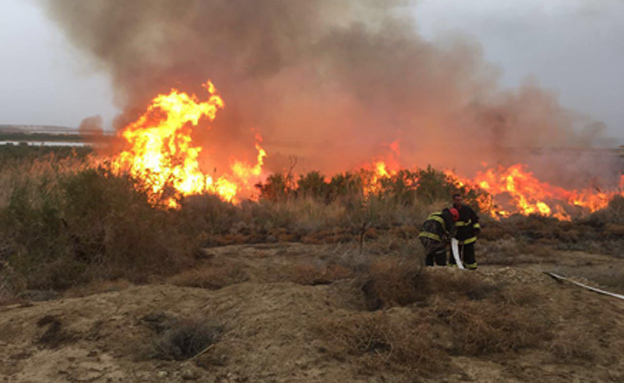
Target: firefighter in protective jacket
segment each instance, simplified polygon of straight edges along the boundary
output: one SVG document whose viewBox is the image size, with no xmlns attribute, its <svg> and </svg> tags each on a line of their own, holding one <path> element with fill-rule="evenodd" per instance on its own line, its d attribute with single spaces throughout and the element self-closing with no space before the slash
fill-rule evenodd
<svg viewBox="0 0 624 383">
<path fill-rule="evenodd" d="M 478 216 L 473 209 L 468 206 L 463 204 L 463 197 L 459 194 L 453 194 L 453 207 L 459 211 L 459 218 L 455 224 L 457 229 L 457 232 L 455 236 L 459 243 L 459 251 L 463 260 L 464 266 L 468 269 L 475 270 L 477 267 L 474 246 L 481 229 Z M 455 265 L 454 257 L 450 257 L 451 266 Z"/>
<path fill-rule="evenodd" d="M 459 218 L 459 213 L 454 207 L 430 214 L 422 226 L 422 230 L 419 235 L 419 238 L 426 251 L 426 256 L 425 265 L 430 266 L 437 265 L 442 266 L 446 266 L 446 246 L 455 230 L 455 226 L 454 222 Z"/>
</svg>

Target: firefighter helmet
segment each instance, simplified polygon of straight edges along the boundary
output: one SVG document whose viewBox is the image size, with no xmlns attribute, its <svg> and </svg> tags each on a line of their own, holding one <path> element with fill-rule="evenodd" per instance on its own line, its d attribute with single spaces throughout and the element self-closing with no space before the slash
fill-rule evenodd
<svg viewBox="0 0 624 383">
<path fill-rule="evenodd" d="M 459 211 L 455 208 L 450 208 L 449 210 L 452 216 L 454 222 L 458 221 L 460 216 Z"/>
</svg>

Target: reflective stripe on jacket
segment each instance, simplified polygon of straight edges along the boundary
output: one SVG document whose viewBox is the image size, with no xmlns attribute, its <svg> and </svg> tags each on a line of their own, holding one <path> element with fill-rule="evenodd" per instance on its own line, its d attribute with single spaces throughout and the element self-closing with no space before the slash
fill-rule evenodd
<svg viewBox="0 0 624 383">
<path fill-rule="evenodd" d="M 455 236 L 459 243 L 465 245 L 475 243 L 477 239 L 477 231 L 480 230 L 479 218 L 472 208 L 466 205 L 462 205 L 462 207 L 458 210 L 460 214 L 459 220 L 454 224 L 457 228 L 457 232 L 456 236 Z"/>
<path fill-rule="evenodd" d="M 419 234 L 419 238 L 427 238 L 441 242 L 443 241 L 443 237 L 447 235 L 449 231 L 453 229 L 454 224 L 453 223 L 452 216 L 446 208 L 445 210 L 432 213 L 428 216 L 426 221 L 423 223 L 422 230 Z"/>
</svg>

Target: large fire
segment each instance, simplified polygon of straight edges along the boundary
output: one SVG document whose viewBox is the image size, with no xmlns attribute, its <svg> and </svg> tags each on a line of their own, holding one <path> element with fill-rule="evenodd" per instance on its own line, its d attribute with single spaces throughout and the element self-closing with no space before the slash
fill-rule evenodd
<svg viewBox="0 0 624 383">
<path fill-rule="evenodd" d="M 262 137 L 256 132 L 257 164 L 251 165 L 239 160 L 232 160 L 229 171 L 216 178 L 208 175 L 200 169 L 198 157 L 203 148 L 193 144 L 191 133 L 201 120 L 214 121 L 218 111 L 226 106 L 210 81 L 204 85 L 210 97 L 205 101 L 199 101 L 197 96 L 184 93 L 174 89 L 167 95 L 158 95 L 151 103 L 143 115 L 120 132 L 128 147 L 112 160 L 113 168 L 118 171 L 126 171 L 143 182 L 153 203 L 176 207 L 181 196 L 208 193 L 218 195 L 222 200 L 237 203 L 242 195 L 253 198 L 253 185 L 262 180 L 264 160 L 268 153 L 261 147 Z M 495 218 L 506 217 L 516 213 L 525 215 L 536 214 L 568 220 L 573 216 L 585 212 L 592 212 L 607 206 L 610 200 L 617 195 L 624 196 L 624 175 L 620 181 L 619 190 L 607 192 L 594 188 L 579 190 L 569 190 L 538 180 L 524 165 L 518 164 L 508 167 L 488 167 L 484 165 L 485 169 L 471 179 L 460 176 L 449 170 L 445 171 L 447 179 L 458 187 L 466 186 L 488 192 L 477 201 L 480 209 Z M 385 159 L 378 158 L 369 165 L 365 165 L 361 173 L 364 195 L 374 195 L 382 189 L 382 182 L 396 176 L 401 170 L 399 140 L 387 145 L 391 151 Z M 418 179 L 412 179 L 408 187 L 418 188 Z"/>
<path fill-rule="evenodd" d="M 606 207 L 611 199 L 618 195 L 624 196 L 621 186 L 619 191 L 604 192 L 596 188 L 589 188 L 581 190 L 569 190 L 540 181 L 523 164 L 517 164 L 509 167 L 490 168 L 476 174 L 473 179 L 463 178 L 450 171 L 446 171 L 447 176 L 459 185 L 466 185 L 475 186 L 485 191 L 491 196 L 492 200 L 482 200 L 480 208 L 496 218 L 517 214 L 527 215 L 532 214 L 555 217 L 561 220 L 570 220 L 572 216 L 584 212 L 592 212 Z"/>
<path fill-rule="evenodd" d="M 165 204 L 170 207 L 177 207 L 180 196 L 208 193 L 217 195 L 225 201 L 236 202 L 241 191 L 249 191 L 261 175 L 263 162 L 266 153 L 260 145 L 261 136 L 256 133 L 257 164 L 252 166 L 240 161 L 233 161 L 230 174 L 224 174 L 217 178 L 207 175 L 200 169 L 198 158 L 202 148 L 193 144 L 191 136 L 192 130 L 203 119 L 214 121 L 218 110 L 224 108 L 225 104 L 212 83 L 208 81 L 204 86 L 210 95 L 207 101 L 200 102 L 195 95 L 189 95 L 174 89 L 168 95 L 158 95 L 151 103 L 143 115 L 120 132 L 127 145 L 126 149 L 112 160 L 113 169 L 117 171 L 127 171 L 136 178 L 142 180 L 149 190 L 152 202 Z"/>
</svg>

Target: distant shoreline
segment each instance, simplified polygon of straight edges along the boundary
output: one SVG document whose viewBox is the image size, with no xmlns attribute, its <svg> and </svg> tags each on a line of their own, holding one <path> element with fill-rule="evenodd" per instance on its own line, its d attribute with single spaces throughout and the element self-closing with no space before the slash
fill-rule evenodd
<svg viewBox="0 0 624 383">
<path fill-rule="evenodd" d="M 0 146 L 5 146 L 9 145 L 16 146 L 24 145 L 29 146 L 35 146 L 58 147 L 89 147 L 94 145 L 93 143 L 85 142 L 79 142 L 73 141 L 75 142 L 65 141 L 4 141 L 0 140 Z"/>
<path fill-rule="evenodd" d="M 77 130 L 71 130 L 61 131 L 61 130 L 41 132 L 35 129 L 29 130 L 3 129 L 4 126 L 0 125 L 0 145 L 8 145 L 10 144 L 17 145 L 21 144 L 51 146 L 79 146 L 92 145 L 96 143 L 102 143 L 110 140 L 114 136 L 110 135 L 103 135 L 99 132 L 95 131 L 91 134 L 88 132 L 80 132 Z"/>
<path fill-rule="evenodd" d="M 12 133 L 19 134 L 55 134 L 78 135 L 79 133 L 78 128 L 66 127 L 67 126 L 45 125 L 27 125 L 5 124 L 0 124 L 0 134 L 8 134 Z"/>
</svg>

